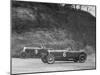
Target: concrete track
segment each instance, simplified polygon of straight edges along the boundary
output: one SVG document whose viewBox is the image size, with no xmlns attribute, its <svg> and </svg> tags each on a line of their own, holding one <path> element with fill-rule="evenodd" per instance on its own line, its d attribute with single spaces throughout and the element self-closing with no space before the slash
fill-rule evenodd
<svg viewBox="0 0 100 75">
<path fill-rule="evenodd" d="M 17 58 L 12 58 L 12 74 L 25 73 L 31 73 L 40 72 L 55 71 L 71 70 L 75 70 L 90 69 L 95 69 L 95 55 L 91 55 L 93 56 L 88 56 L 87 61 L 84 63 L 75 63 L 72 61 L 57 61 L 53 64 L 50 64 L 44 63 L 40 60 L 42 59 L 30 58 L 25 59 Z"/>
</svg>

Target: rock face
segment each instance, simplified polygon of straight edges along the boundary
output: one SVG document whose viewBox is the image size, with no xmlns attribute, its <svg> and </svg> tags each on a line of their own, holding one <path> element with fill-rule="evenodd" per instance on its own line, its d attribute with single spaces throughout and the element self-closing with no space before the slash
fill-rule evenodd
<svg viewBox="0 0 100 75">
<path fill-rule="evenodd" d="M 68 46 L 69 45 L 73 46 L 74 48 L 76 47 L 80 48 L 81 46 L 84 47 L 87 45 L 89 45 L 93 47 L 94 48 L 95 46 L 96 40 L 96 18 L 87 12 L 80 10 L 75 10 L 75 9 L 70 7 L 68 8 L 60 7 L 58 10 L 58 6 L 60 5 L 55 4 L 37 3 L 21 2 L 16 1 L 12 2 L 12 39 L 13 45 L 12 50 L 19 52 L 18 51 L 17 49 L 19 49 L 25 46 L 35 46 L 35 44 L 37 44 L 41 43 L 41 39 L 43 44 L 44 43 L 49 47 L 51 47 L 52 44 L 54 46 L 62 49 L 62 47 L 64 48 Z M 19 37 L 21 38 L 23 39 L 19 39 Z"/>
</svg>

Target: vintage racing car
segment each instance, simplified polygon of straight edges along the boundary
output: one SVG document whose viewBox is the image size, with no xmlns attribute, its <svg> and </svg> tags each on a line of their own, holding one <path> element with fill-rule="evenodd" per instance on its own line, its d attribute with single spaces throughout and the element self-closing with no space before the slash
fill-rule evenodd
<svg viewBox="0 0 100 75">
<path fill-rule="evenodd" d="M 24 47 L 22 51 L 20 53 L 20 57 L 22 58 L 33 57 L 37 56 L 39 50 L 43 49 L 44 48 L 36 47 Z"/>
<path fill-rule="evenodd" d="M 23 58 L 28 58 L 39 57 L 37 58 L 41 57 L 41 53 L 45 51 L 46 50 L 50 50 L 52 48 L 39 47 L 24 47 L 22 51 L 20 53 L 20 57 Z"/>
<path fill-rule="evenodd" d="M 67 50 L 56 50 L 50 49 L 46 50 L 48 49 L 43 49 L 40 54 L 41 54 L 41 59 L 43 63 L 53 64 L 55 61 L 72 61 L 77 62 L 84 63 L 87 57 L 87 54 L 82 50 L 78 51 L 74 51 L 70 48 L 65 49 Z"/>
</svg>

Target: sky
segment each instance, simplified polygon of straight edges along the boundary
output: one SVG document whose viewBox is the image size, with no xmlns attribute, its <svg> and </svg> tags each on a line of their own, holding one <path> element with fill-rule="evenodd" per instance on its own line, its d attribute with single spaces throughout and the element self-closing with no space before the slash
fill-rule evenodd
<svg viewBox="0 0 100 75">
<path fill-rule="evenodd" d="M 94 16 L 96 17 L 96 7 L 93 5 L 81 5 L 81 10 L 87 11 L 88 12 Z M 75 8 L 80 9 L 80 5 L 78 4 L 72 4 L 78 6 Z M 14 0 L 17 1 L 28 1 L 26 0 Z M 62 3 L 63 7 L 65 4 L 66 3 Z M 88 7 L 88 11 L 87 9 Z M 31 0 L 29 0 L 29 1 L 30 1 Z"/>
<path fill-rule="evenodd" d="M 73 8 L 75 8 L 76 5 L 76 9 L 80 9 L 80 5 L 81 6 L 81 10 L 87 11 L 88 12 L 94 16 L 96 17 L 96 6 L 92 5 L 85 5 L 73 4 Z M 64 6 L 66 4 L 64 3 L 61 5 Z"/>
<path fill-rule="evenodd" d="M 87 11 L 88 12 L 94 16 L 96 17 L 96 7 L 92 5 L 82 5 L 81 10 Z M 77 9 L 79 9 L 79 6 L 81 5 L 77 5 Z"/>
</svg>

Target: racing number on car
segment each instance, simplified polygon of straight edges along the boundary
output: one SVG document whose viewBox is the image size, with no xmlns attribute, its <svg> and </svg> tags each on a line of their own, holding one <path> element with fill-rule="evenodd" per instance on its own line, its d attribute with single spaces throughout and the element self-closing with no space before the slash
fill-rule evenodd
<svg viewBox="0 0 100 75">
<path fill-rule="evenodd" d="M 63 57 L 66 57 L 66 52 L 63 52 Z"/>
</svg>

